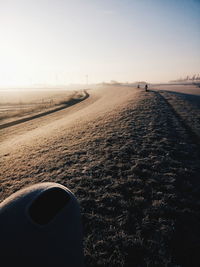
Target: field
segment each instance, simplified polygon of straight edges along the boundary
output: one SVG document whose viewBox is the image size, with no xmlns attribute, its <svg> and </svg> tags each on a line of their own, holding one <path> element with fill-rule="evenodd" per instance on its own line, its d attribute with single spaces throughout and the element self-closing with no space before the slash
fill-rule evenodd
<svg viewBox="0 0 200 267">
<path fill-rule="evenodd" d="M 36 90 L 32 89 L 26 90 L 27 89 L 21 90 L 16 90 L 0 90 L 0 124 L 4 124 L 11 121 L 16 120 L 25 116 L 31 116 L 37 113 L 45 112 L 45 111 L 54 109 L 54 108 L 62 105 L 66 105 L 68 103 L 73 99 L 80 99 L 84 94 L 82 90 L 76 91 L 59 90 L 61 89 L 55 90 L 45 90 L 40 89 Z"/>
<path fill-rule="evenodd" d="M 200 266 L 199 252 L 200 248 L 200 121 L 200 89 L 194 86 L 176 87 L 152 87 L 149 92 L 129 86 L 110 86 L 88 91 L 89 97 L 85 100 L 73 106 L 38 119 L 1 130 L 1 187 L 0 196 L 1 200 L 23 187 L 39 182 L 50 181 L 60 183 L 70 188 L 78 198 L 81 208 L 84 237 L 84 245 L 85 265 L 89 267 L 98 266 L 134 266 L 138 267 L 185 266 L 195 267 Z"/>
</svg>

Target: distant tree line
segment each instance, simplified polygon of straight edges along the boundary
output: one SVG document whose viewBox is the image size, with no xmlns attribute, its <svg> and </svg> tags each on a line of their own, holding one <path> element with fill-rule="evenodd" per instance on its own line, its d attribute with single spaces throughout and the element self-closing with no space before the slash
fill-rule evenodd
<svg viewBox="0 0 200 267">
<path fill-rule="evenodd" d="M 186 77 L 177 79 L 178 80 L 173 80 L 170 82 L 177 82 L 192 81 L 200 81 L 200 74 L 195 74 L 192 76 L 187 75 Z"/>
</svg>

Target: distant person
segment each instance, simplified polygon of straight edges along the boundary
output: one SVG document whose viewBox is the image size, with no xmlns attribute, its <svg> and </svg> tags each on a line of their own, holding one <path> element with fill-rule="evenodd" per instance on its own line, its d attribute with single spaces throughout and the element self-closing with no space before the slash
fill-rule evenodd
<svg viewBox="0 0 200 267">
<path fill-rule="evenodd" d="M 146 93 L 148 90 L 148 85 L 146 83 L 145 88 Z"/>
<path fill-rule="evenodd" d="M 140 86 L 140 85 L 138 85 L 137 87 L 139 90 Z"/>
</svg>

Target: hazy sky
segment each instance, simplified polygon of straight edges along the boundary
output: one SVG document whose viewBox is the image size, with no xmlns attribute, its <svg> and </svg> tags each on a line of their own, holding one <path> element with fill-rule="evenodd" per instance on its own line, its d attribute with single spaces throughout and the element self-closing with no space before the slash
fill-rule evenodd
<svg viewBox="0 0 200 267">
<path fill-rule="evenodd" d="M 53 84 L 58 83 L 85 83 L 87 74 L 91 83 L 113 80 L 124 81 L 133 81 L 144 80 L 150 82 L 166 81 L 190 74 L 200 73 L 200 0 L 0 0 L 0 86 L 21 85 L 41 83 Z"/>
</svg>

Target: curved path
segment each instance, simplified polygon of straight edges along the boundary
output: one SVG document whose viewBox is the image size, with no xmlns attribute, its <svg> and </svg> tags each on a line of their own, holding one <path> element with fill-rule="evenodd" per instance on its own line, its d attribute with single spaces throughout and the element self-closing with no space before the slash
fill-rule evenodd
<svg viewBox="0 0 200 267">
<path fill-rule="evenodd" d="M 41 112 L 31 116 L 24 117 L 20 119 L 19 119 L 6 123 L 0 125 L 0 130 L 6 128 L 22 123 L 45 116 L 50 115 L 48 114 L 54 113 L 61 110 L 65 109 L 82 101 L 83 101 L 89 97 L 89 95 L 85 89 L 84 91 L 84 95 L 82 97 L 78 98 L 73 98 L 68 101 L 64 104 L 60 105 L 56 108 L 51 109 L 47 111 Z"/>
<path fill-rule="evenodd" d="M 1 129 L 0 132 L 0 151 L 1 155 L 5 153 L 12 153 L 18 149 L 21 150 L 23 146 L 35 149 L 37 144 L 39 148 L 44 145 L 50 146 L 49 142 L 57 140 L 64 134 L 65 135 L 67 130 L 69 132 L 73 127 L 78 125 L 80 127 L 85 125 L 88 121 L 95 120 L 104 115 L 113 111 L 118 107 L 125 103 L 130 99 L 135 98 L 137 92 L 134 88 L 120 87 L 115 88 L 111 86 L 110 87 L 102 88 L 94 90 L 88 90 L 90 97 L 86 99 L 82 102 L 70 107 L 66 109 L 61 110 L 43 117 L 40 117 L 31 121 L 28 121 L 12 127 L 8 129 Z"/>
</svg>

